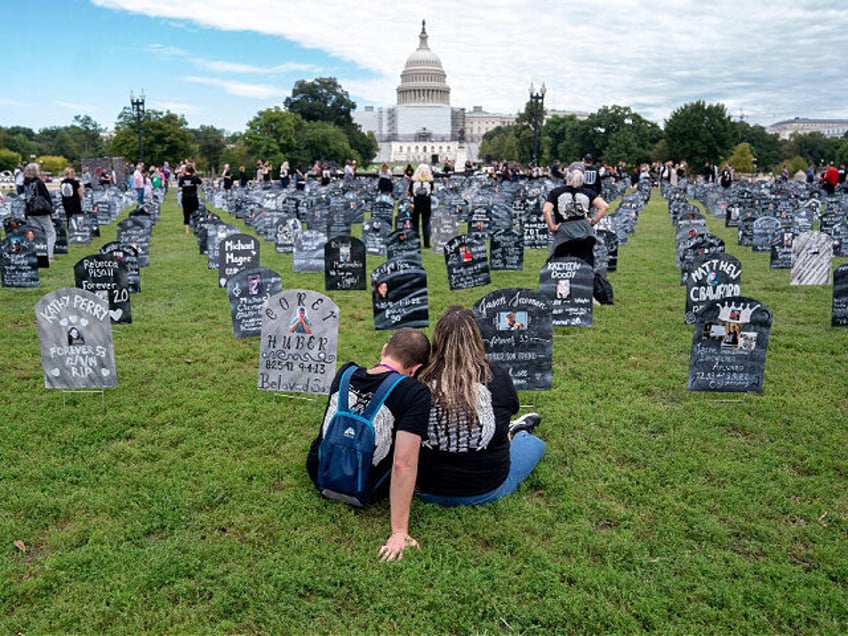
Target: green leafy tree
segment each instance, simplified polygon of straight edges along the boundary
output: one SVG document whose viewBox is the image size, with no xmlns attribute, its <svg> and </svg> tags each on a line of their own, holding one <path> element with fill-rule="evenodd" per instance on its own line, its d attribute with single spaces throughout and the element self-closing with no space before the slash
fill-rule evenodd
<svg viewBox="0 0 848 636">
<path fill-rule="evenodd" d="M 355 159 L 364 166 L 370 163 L 377 153 L 379 146 L 373 134 L 365 134 L 359 125 L 353 121 L 352 112 L 357 105 L 334 77 L 323 77 L 311 81 L 298 80 L 293 87 L 291 95 L 283 101 L 286 111 L 299 115 L 306 122 L 324 122 L 332 124 L 341 129 L 347 137 L 352 153 L 344 159 Z"/>
<path fill-rule="evenodd" d="M 727 161 L 733 168 L 735 172 L 750 173 L 754 172 L 754 157 L 750 143 L 744 142 L 736 145 L 736 146 Z"/>
<path fill-rule="evenodd" d="M 147 166 L 160 165 L 166 161 L 174 165 L 184 158 L 190 158 L 196 156 L 197 148 L 193 143 L 192 135 L 183 116 L 172 113 L 153 110 L 149 110 L 144 113 L 141 125 L 142 129 L 144 157 Z M 126 107 L 121 112 L 115 125 L 115 133 L 107 149 L 111 156 L 124 156 L 131 164 L 138 160 L 138 142 L 136 121 L 130 108 Z"/>
<path fill-rule="evenodd" d="M 32 157 L 40 154 L 35 132 L 31 129 L 18 126 L 3 129 L 4 146 L 8 149 L 20 154 L 24 162 L 29 162 Z"/>
<path fill-rule="evenodd" d="M 297 126 L 297 141 L 298 147 L 289 160 L 292 165 L 299 163 L 308 166 L 316 159 L 322 159 L 340 164 L 352 156 L 353 152 L 348 139 L 342 129 L 327 122 L 317 121 L 305 121 L 301 120 Z"/>
<path fill-rule="evenodd" d="M 542 136 L 545 141 L 545 147 L 550 149 L 550 160 L 557 159 L 566 163 L 581 157 L 585 154 L 585 127 L 575 114 L 570 114 L 562 116 L 552 116 L 544 123 Z"/>
<path fill-rule="evenodd" d="M 723 104 L 708 104 L 700 100 L 682 106 L 673 111 L 665 125 L 665 135 L 672 160 L 686 160 L 691 167 L 700 166 L 707 162 L 714 163 L 729 153 L 734 143 L 734 130 L 733 123 Z"/>
<path fill-rule="evenodd" d="M 5 148 L 0 148 L 0 170 L 8 170 L 12 171 L 16 166 L 22 162 L 22 157 L 18 152 Z"/>
<path fill-rule="evenodd" d="M 746 142 L 750 144 L 752 154 L 758 169 L 763 170 L 771 170 L 779 165 L 783 157 L 779 135 L 775 133 L 768 133 L 764 127 L 759 125 L 751 125 L 744 121 L 734 122 L 735 133 L 737 144 Z"/>
<path fill-rule="evenodd" d="M 835 159 L 838 144 L 838 140 L 826 137 L 821 133 L 817 131 L 803 134 L 795 133 L 792 134 L 786 145 L 785 152 L 785 156 L 792 156 L 797 155 L 803 158 L 807 162 L 818 166 L 819 165 Z"/>
<path fill-rule="evenodd" d="M 249 155 L 253 159 L 252 164 L 257 159 L 270 161 L 274 166 L 279 166 L 285 159 L 291 163 L 293 154 L 297 152 L 299 148 L 295 132 L 296 126 L 303 121 L 300 116 L 293 113 L 284 111 L 278 107 L 273 107 L 259 112 L 248 123 L 242 138 L 243 145 Z M 245 163 L 246 167 L 250 170 L 250 165 Z"/>
<path fill-rule="evenodd" d="M 633 163 L 648 161 L 652 150 L 663 137 L 662 129 L 656 124 L 647 120 L 627 107 L 614 105 L 608 107 L 604 106 L 594 113 L 590 114 L 582 124 L 589 146 L 583 150 L 594 154 L 596 159 L 613 164 L 622 161 Z"/>
<path fill-rule="evenodd" d="M 88 158 L 99 157 L 103 155 L 105 150 L 105 145 L 101 134 L 106 130 L 88 115 L 75 115 L 72 125 L 68 127 L 67 131 L 76 144 L 80 158 Z"/>
<path fill-rule="evenodd" d="M 225 132 L 212 126 L 202 125 L 197 129 L 192 130 L 193 140 L 198 149 L 198 165 L 204 170 L 209 170 L 217 173 L 222 165 L 222 156 L 226 147 Z"/>
<path fill-rule="evenodd" d="M 64 170 L 69 164 L 67 157 L 55 155 L 44 155 L 37 158 L 36 162 L 39 163 L 43 172 L 49 172 L 55 175 L 61 175 Z"/>
<path fill-rule="evenodd" d="M 483 158 L 487 158 L 491 161 L 512 160 L 519 156 L 518 143 L 518 138 L 515 130 L 515 126 L 499 126 L 484 134 L 478 152 L 479 157 Z"/>
</svg>

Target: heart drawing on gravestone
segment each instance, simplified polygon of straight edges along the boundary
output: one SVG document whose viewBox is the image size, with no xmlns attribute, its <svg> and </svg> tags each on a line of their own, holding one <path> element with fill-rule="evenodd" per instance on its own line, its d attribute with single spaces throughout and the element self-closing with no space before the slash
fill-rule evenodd
<svg viewBox="0 0 848 636">
<path fill-rule="evenodd" d="M 120 319 L 123 314 L 123 310 L 119 308 L 119 309 L 114 310 L 110 310 L 109 313 L 112 320 L 116 322 L 120 320 Z"/>
<path fill-rule="evenodd" d="M 111 374 L 111 370 L 108 368 L 104 368 L 106 367 L 100 369 L 100 371 L 102 376 L 105 377 L 109 376 Z"/>
<path fill-rule="evenodd" d="M 51 375 L 55 377 L 58 377 L 60 374 L 61 373 L 59 369 L 57 368 L 53 368 L 51 371 Z"/>
</svg>

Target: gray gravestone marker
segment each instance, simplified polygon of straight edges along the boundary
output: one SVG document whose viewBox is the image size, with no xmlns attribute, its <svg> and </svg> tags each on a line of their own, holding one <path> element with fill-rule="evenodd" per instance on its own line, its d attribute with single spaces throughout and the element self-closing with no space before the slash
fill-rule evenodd
<svg viewBox="0 0 848 636">
<path fill-rule="evenodd" d="M 117 386 L 117 376 L 108 303 L 93 293 L 75 288 L 63 288 L 50 293 L 41 298 L 35 307 L 41 351 L 43 373 L 46 388 L 73 389 L 94 389 Z"/>
<path fill-rule="evenodd" d="M 519 271 L 523 270 L 524 250 L 523 235 L 519 232 L 512 229 L 498 231 L 493 234 L 491 239 L 490 254 L 490 270 L 508 270 Z"/>
<path fill-rule="evenodd" d="M 109 314 L 113 323 L 128 324 L 132 322 L 132 317 L 130 299 L 130 286 L 128 270 L 125 264 L 115 255 L 93 254 L 80 259 L 74 266 L 75 284 L 78 288 L 95 293 L 99 297 L 107 301 L 109 305 Z"/>
<path fill-rule="evenodd" d="M 848 327 L 848 263 L 844 263 L 835 270 L 833 277 L 833 286 L 832 317 L 831 326 L 836 327 Z"/>
<path fill-rule="evenodd" d="M 327 237 L 323 232 L 316 230 L 306 230 L 299 235 L 295 240 L 293 260 L 293 271 L 298 273 L 309 272 L 324 272 L 324 247 L 327 241 Z"/>
<path fill-rule="evenodd" d="M 472 235 L 462 235 L 455 237 L 448 242 L 444 249 L 445 260 L 449 286 L 449 290 L 463 289 L 490 284 L 491 281 L 487 256 L 486 244 L 479 234 Z"/>
<path fill-rule="evenodd" d="M 0 243 L 0 275 L 3 287 L 14 287 L 35 288 L 39 287 L 38 258 L 33 243 L 16 236 L 12 236 Z"/>
<path fill-rule="evenodd" d="M 265 305 L 261 333 L 258 380 L 258 388 L 262 390 L 283 391 L 327 395 L 335 372 L 338 341 L 339 311 L 337 305 L 329 298 L 317 292 L 298 289 L 283 292 L 271 297 Z"/>
<path fill-rule="evenodd" d="M 741 292 L 741 264 L 739 260 L 726 253 L 700 257 L 694 261 L 692 269 L 686 276 L 686 299 L 685 324 L 691 324 L 695 322 L 697 314 L 707 303 L 731 296 L 739 296 Z"/>
<path fill-rule="evenodd" d="M 828 285 L 831 281 L 831 269 L 833 242 L 830 236 L 821 232 L 814 232 L 810 231 L 796 236 L 792 246 L 792 266 L 790 284 L 795 285 Z"/>
</svg>

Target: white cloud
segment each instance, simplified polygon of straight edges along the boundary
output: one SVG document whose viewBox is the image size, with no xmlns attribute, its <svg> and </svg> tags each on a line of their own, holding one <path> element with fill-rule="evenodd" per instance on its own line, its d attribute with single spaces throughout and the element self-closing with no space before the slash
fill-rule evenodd
<svg viewBox="0 0 848 636">
<path fill-rule="evenodd" d="M 263 84 L 257 84 L 217 78 L 194 76 L 186 76 L 181 78 L 184 81 L 204 85 L 222 88 L 226 93 L 240 97 L 244 97 L 264 100 L 275 99 L 280 99 L 288 96 L 290 92 L 273 85 Z"/>
<path fill-rule="evenodd" d="M 356 102 L 393 105 L 403 63 L 416 46 L 422 18 L 426 19 L 431 48 L 440 56 L 452 90 L 451 103 L 456 106 L 482 105 L 488 111 L 515 112 L 525 105 L 529 83 L 545 81 L 550 93 L 546 105 L 561 109 L 593 111 L 613 103 L 630 106 L 648 118 L 662 122 L 678 105 L 698 99 L 724 102 L 765 122 L 814 111 L 820 116 L 847 116 L 848 75 L 843 71 L 848 12 L 817 3 L 789 0 L 762 2 L 671 0 L 566 3 L 535 0 L 519 3 L 503 0 L 433 0 L 420 7 L 392 7 L 379 0 L 300 2 L 255 0 L 240 10 L 224 0 L 93 0 L 97 5 L 218 30 L 243 31 L 279 36 L 306 48 L 319 50 L 342 61 L 337 77 Z M 205 71 L 240 75 L 283 72 L 284 65 L 239 64 L 222 60 L 198 60 L 198 66 Z M 274 86 L 232 82 L 226 90 L 257 97 L 281 95 Z M 294 71 L 322 72 L 300 58 Z"/>
</svg>

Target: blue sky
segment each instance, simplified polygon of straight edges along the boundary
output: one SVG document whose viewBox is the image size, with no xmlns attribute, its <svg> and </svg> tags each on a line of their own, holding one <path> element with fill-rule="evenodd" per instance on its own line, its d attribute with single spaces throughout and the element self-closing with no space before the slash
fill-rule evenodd
<svg viewBox="0 0 848 636">
<path fill-rule="evenodd" d="M 49 0 L 15 3 L 4 10 L 2 86 L 0 90 L 0 125 L 37 128 L 70 124 L 76 114 L 86 114 L 109 129 L 133 92 L 145 91 L 147 108 L 183 114 L 192 128 L 204 124 L 239 132 L 259 110 L 282 104 L 296 80 L 335 76 L 358 105 L 393 106 L 403 64 L 417 46 L 422 19 L 426 19 L 430 46 L 442 59 L 454 106 L 511 114 L 523 108 L 530 82 L 547 84 L 546 107 L 593 112 L 604 105 L 621 104 L 662 125 L 673 109 L 697 99 L 724 103 L 731 115 L 764 125 L 792 117 L 848 118 L 848 74 L 846 68 L 848 13 L 842 3 L 822 1 L 639 0 L 599 1 L 432 0 L 419 6 L 370 0 L 320 1 L 254 0 L 242 3 L 216 0 Z"/>
</svg>

